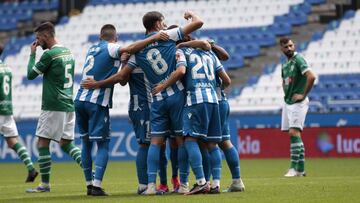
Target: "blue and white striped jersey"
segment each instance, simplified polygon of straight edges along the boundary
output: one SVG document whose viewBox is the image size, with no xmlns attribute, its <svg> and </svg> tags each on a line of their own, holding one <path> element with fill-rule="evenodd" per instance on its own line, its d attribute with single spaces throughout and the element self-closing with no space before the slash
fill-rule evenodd
<svg viewBox="0 0 360 203">
<path fill-rule="evenodd" d="M 84 66 L 82 80 L 84 80 L 87 78 L 92 78 L 96 80 L 103 80 L 111 76 L 117 72 L 120 65 L 119 52 L 120 46 L 114 43 L 110 43 L 106 41 L 101 41 L 97 44 L 92 46 L 88 51 L 86 59 Z M 100 105 L 106 107 L 112 107 L 113 84 L 109 86 L 97 89 L 85 89 L 81 87 L 79 89 L 75 100 L 81 101 L 85 101 Z"/>
<path fill-rule="evenodd" d="M 224 89 L 221 88 L 221 86 L 222 82 L 220 77 L 216 76 L 216 80 L 217 84 L 216 89 L 218 100 L 218 101 L 222 101 L 227 100 L 227 99 Z"/>
<path fill-rule="evenodd" d="M 223 70 L 223 67 L 219 60 L 216 56 L 212 51 L 205 51 L 201 49 L 187 48 L 183 48 L 176 51 L 180 54 L 179 65 L 182 64 L 186 66 L 186 73 L 184 79 L 185 89 L 187 93 L 186 106 L 190 106 L 194 104 L 205 103 L 218 103 L 218 99 L 216 93 L 216 73 Z"/>
<path fill-rule="evenodd" d="M 150 104 L 152 100 L 151 93 L 151 89 L 150 84 L 143 71 L 140 67 L 136 67 L 138 68 L 133 69 L 130 78 L 128 82 L 129 86 L 130 94 L 129 111 L 132 111 L 143 110 L 143 108 L 149 109 L 150 108 Z"/>
<path fill-rule="evenodd" d="M 152 88 L 157 84 L 165 81 L 170 75 L 176 69 L 177 65 L 175 57 L 176 49 L 176 41 L 183 39 L 183 34 L 181 28 L 175 28 L 170 30 L 166 30 L 171 40 L 165 41 L 158 41 L 148 45 L 148 46 L 134 55 L 129 58 L 128 65 L 132 68 L 141 67 L 144 72 L 150 83 Z M 172 95 L 184 89 L 183 85 L 179 80 L 177 83 L 159 93 L 152 98 L 155 100 L 160 101 L 167 97 Z M 147 37 L 157 33 L 151 33 L 146 36 Z"/>
</svg>

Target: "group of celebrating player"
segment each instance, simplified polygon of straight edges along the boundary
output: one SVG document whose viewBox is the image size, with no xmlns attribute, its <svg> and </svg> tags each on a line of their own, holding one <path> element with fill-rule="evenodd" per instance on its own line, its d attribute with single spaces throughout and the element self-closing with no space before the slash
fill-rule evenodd
<svg viewBox="0 0 360 203">
<path fill-rule="evenodd" d="M 169 191 L 166 176 L 167 159 L 165 153 L 167 139 L 170 144 L 170 156 L 172 167 L 172 177 L 173 191 L 181 194 L 220 193 L 221 157 L 219 146 L 223 151 L 232 174 L 233 180 L 227 192 L 244 191 L 245 187 L 240 177 L 239 153 L 231 143 L 228 120 L 230 110 L 223 90 L 232 82 L 218 59 L 225 60 L 229 57 L 225 50 L 209 41 L 191 39 L 190 33 L 202 27 L 203 23 L 199 16 L 189 11 L 184 14 L 184 18 L 191 21 L 183 27 L 173 25 L 168 28 L 164 22 L 164 17 L 160 12 L 152 11 L 143 15 L 143 23 L 146 30 L 145 38 L 125 47 L 120 47 L 117 43 L 117 34 L 114 26 L 108 23 L 102 27 L 100 33 L 100 42 L 90 47 L 86 57 L 81 85 L 73 101 L 74 58 L 69 49 L 59 44 L 55 36 L 54 26 L 48 22 L 42 24 L 35 29 L 36 40 L 31 46 L 31 51 L 27 74 L 27 78 L 31 80 L 43 74 L 42 106 L 36 132 L 38 138 L 40 185 L 33 189 L 28 189 L 27 192 L 50 192 L 51 156 L 49 146 L 51 140 L 58 142 L 62 150 L 71 156 L 84 171 L 88 195 L 99 196 L 106 196 L 107 194 L 102 187 L 102 181 L 107 166 L 110 135 L 110 123 L 109 110 L 112 106 L 112 97 L 114 84 L 118 83 L 122 85 L 129 84 L 130 90 L 129 117 L 132 122 L 139 146 L 136 161 L 136 165 L 139 184 L 137 193 L 145 195 L 162 194 Z M 81 150 L 73 144 L 75 122 L 81 135 L 82 146 Z M 26 152 L 29 163 L 29 181 L 33 182 L 38 173 L 34 168 Z M 188 179 L 190 165 L 196 177 L 196 183 L 190 189 Z M 35 63 L 36 46 L 41 46 L 45 51 L 39 61 Z M 94 170 L 91 153 L 94 143 L 98 146 L 94 162 Z M 161 184 L 156 188 L 156 179 L 159 170 Z M 11 121 L 15 125 L 12 116 L 8 116 Z M 21 145 L 18 151 L 25 151 Z M 18 133 L 12 132 L 10 138 Z"/>
</svg>

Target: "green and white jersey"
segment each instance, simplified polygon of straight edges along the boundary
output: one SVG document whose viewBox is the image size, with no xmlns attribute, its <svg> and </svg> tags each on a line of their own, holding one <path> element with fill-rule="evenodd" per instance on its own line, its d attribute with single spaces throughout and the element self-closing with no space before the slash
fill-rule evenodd
<svg viewBox="0 0 360 203">
<path fill-rule="evenodd" d="M 286 62 L 287 63 L 282 64 L 282 71 L 281 71 L 283 83 L 283 88 L 285 95 L 284 97 L 285 103 L 290 104 L 296 103 L 291 100 L 293 94 L 297 93 L 298 94 L 303 94 L 307 80 L 307 79 L 304 75 L 306 71 L 310 70 L 305 60 L 302 56 L 295 52 L 293 57 Z M 300 102 L 302 101 L 298 101 L 296 102 Z"/>
<path fill-rule="evenodd" d="M 10 68 L 4 63 L 0 60 L 0 115 L 13 115 L 12 98 L 12 73 Z"/>
<path fill-rule="evenodd" d="M 74 112 L 73 91 L 73 85 L 74 71 L 75 63 L 74 58 L 70 50 L 60 45 L 56 44 L 48 50 L 44 52 L 39 61 L 34 66 L 35 58 L 35 54 L 30 54 L 30 60 L 28 66 L 28 79 L 34 79 L 38 75 L 44 74 L 43 75 L 42 102 L 41 110 L 53 111 Z"/>
</svg>

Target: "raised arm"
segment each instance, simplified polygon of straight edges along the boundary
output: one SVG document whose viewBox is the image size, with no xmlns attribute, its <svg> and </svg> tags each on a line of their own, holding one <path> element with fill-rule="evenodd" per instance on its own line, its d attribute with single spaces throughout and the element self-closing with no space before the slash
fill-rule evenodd
<svg viewBox="0 0 360 203">
<path fill-rule="evenodd" d="M 187 20 L 191 19 L 192 21 L 183 27 L 182 30 L 184 35 L 187 35 L 198 29 L 202 27 L 203 23 L 203 22 L 199 16 L 194 13 L 190 11 L 188 11 L 184 13 L 184 18 Z"/>
<path fill-rule="evenodd" d="M 190 40 L 192 41 L 183 42 L 177 45 L 177 48 L 187 47 L 196 48 L 200 48 L 207 51 L 211 50 L 211 46 L 209 42 L 206 40 Z"/>
<path fill-rule="evenodd" d="M 160 32 L 145 39 L 137 41 L 127 46 L 120 49 L 120 55 L 125 52 L 127 52 L 131 54 L 133 54 L 141 50 L 147 46 L 148 45 L 155 42 L 156 41 L 162 40 L 165 41 L 169 39 L 169 35 L 165 32 L 161 31 Z"/>
<path fill-rule="evenodd" d="M 219 59 L 219 60 L 224 61 L 228 60 L 230 56 L 229 55 L 225 49 L 220 46 L 213 43 L 209 43 L 211 44 L 211 49 L 216 55 Z"/>
<path fill-rule="evenodd" d="M 221 70 L 217 72 L 217 75 L 221 78 L 222 82 L 222 89 L 224 89 L 228 87 L 229 85 L 230 87 L 231 81 L 231 80 L 229 76 L 227 74 L 225 70 Z"/>
</svg>

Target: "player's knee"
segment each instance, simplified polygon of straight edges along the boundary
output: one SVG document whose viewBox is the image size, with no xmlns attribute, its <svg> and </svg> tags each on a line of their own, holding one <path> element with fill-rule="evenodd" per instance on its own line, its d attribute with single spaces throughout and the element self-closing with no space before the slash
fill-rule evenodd
<svg viewBox="0 0 360 203">
<path fill-rule="evenodd" d="M 217 147 L 217 143 L 213 142 L 208 142 L 207 145 L 208 150 L 211 150 Z"/>
<path fill-rule="evenodd" d="M 17 141 L 16 137 L 9 137 L 5 139 L 7 140 L 6 141 L 9 148 L 13 148 L 13 147 L 17 142 Z"/>
<path fill-rule="evenodd" d="M 300 138 L 301 132 L 299 129 L 295 128 L 290 128 L 288 133 L 290 137 L 291 136 L 299 136 Z"/>
<path fill-rule="evenodd" d="M 223 142 L 219 143 L 219 147 L 223 150 L 225 150 L 233 147 L 233 146 L 230 140 L 224 140 L 226 141 L 221 141 Z"/>
</svg>

